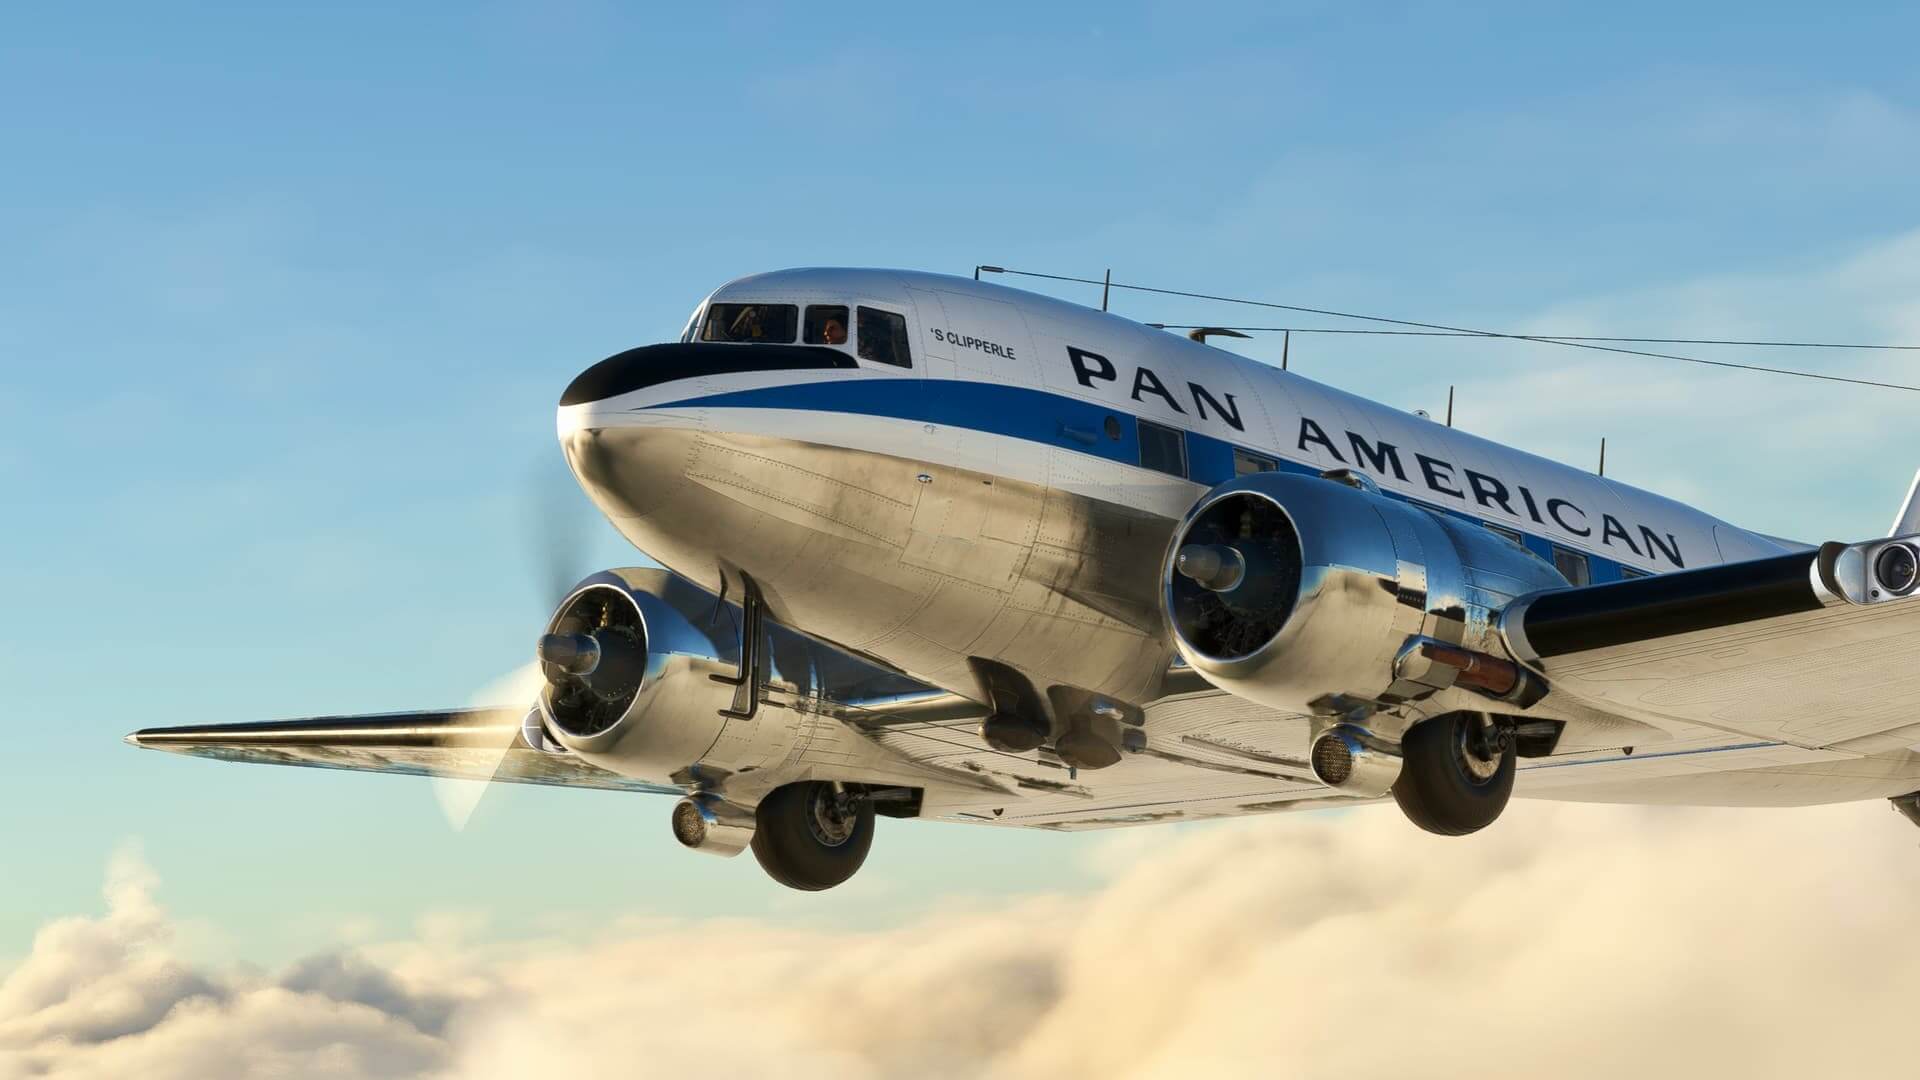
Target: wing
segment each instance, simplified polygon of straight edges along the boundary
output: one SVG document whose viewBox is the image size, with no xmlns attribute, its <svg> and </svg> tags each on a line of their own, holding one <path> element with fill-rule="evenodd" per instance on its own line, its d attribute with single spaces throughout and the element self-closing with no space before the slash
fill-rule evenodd
<svg viewBox="0 0 1920 1080">
<path fill-rule="evenodd" d="M 1568 694 L 1609 712 L 1650 721 L 1679 720 L 1778 744 L 1863 754 L 1909 749 L 1920 737 L 1920 591 L 1889 589 L 1878 557 L 1892 546 L 1920 544 L 1919 537 L 1845 545 L 1639 580 L 1538 594 L 1515 604 L 1502 621 L 1514 656 L 1548 679 L 1552 695 Z"/>
<path fill-rule="evenodd" d="M 139 747 L 229 761 L 601 789 L 681 794 L 678 788 L 634 781 L 582 761 L 570 754 L 534 749 L 520 734 L 525 709 L 464 709 L 440 711 L 314 718 L 272 722 L 147 729 L 127 736 L 127 742 Z M 497 748 L 510 745 L 503 761 Z"/>
<path fill-rule="evenodd" d="M 991 749 L 977 736 L 979 717 L 893 723 L 884 718 L 856 720 L 856 725 L 882 745 L 922 763 L 999 784 L 998 798 L 984 796 L 976 789 L 929 789 L 921 816 L 964 823 L 1057 831 L 1080 831 L 1367 804 L 1377 801 L 1336 794 L 1313 779 L 1307 759 L 1312 718 L 1259 705 L 1182 675 L 1173 680 L 1179 692 L 1147 704 L 1139 738 L 1129 739 L 1125 767 L 1074 771 L 1049 753 L 1010 754 Z"/>
</svg>

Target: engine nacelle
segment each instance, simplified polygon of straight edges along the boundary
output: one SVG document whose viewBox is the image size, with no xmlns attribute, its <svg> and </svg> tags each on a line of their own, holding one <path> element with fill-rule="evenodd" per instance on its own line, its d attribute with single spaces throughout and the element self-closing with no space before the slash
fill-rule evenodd
<svg viewBox="0 0 1920 1080">
<path fill-rule="evenodd" d="M 1243 476 L 1218 486 L 1200 500 L 1177 528 L 1163 568 L 1162 609 L 1183 659 L 1214 685 L 1270 707 L 1327 715 L 1348 714 L 1357 706 L 1390 707 L 1450 690 L 1460 670 L 1428 660 L 1422 647 L 1438 643 L 1477 653 L 1504 654 L 1496 629 L 1498 614 L 1515 596 L 1568 584 L 1551 566 L 1523 548 L 1483 527 L 1386 496 L 1364 475 L 1342 471 L 1322 477 L 1271 472 Z"/>
<path fill-rule="evenodd" d="M 861 740 L 839 743 L 839 725 L 823 730 L 794 714 L 883 712 L 896 719 L 978 718 L 980 706 L 784 625 L 757 602 L 749 609 L 664 569 L 621 568 L 593 574 L 572 589 L 549 620 L 538 647 L 545 684 L 522 732 L 527 746 L 571 755 L 620 775 L 749 804 L 759 793 L 793 779 L 906 782 L 895 754 Z M 682 841 L 701 850 L 738 851 L 738 823 L 704 801 L 677 820 Z M 817 755 L 799 766 L 804 751 Z"/>
<path fill-rule="evenodd" d="M 735 688 L 712 677 L 738 675 L 741 615 L 739 607 L 719 603 L 713 595 L 678 576 L 659 570 L 617 569 L 593 574 L 574 588 L 550 618 L 542 643 L 547 681 L 538 698 L 541 718 L 554 739 L 567 749 L 590 759 L 618 759 L 620 773 L 662 783 L 684 782 L 674 775 L 700 759 L 719 737 L 728 719 L 720 712 L 733 704 Z M 557 658 L 548 649 L 548 640 L 580 643 Z M 588 658 L 576 666 L 575 651 Z"/>
</svg>

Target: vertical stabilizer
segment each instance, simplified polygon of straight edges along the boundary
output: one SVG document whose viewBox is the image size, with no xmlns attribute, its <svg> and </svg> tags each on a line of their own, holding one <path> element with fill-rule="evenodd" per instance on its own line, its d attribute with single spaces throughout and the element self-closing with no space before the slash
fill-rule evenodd
<svg viewBox="0 0 1920 1080">
<path fill-rule="evenodd" d="M 1916 472 L 1915 477 L 1899 513 L 1894 520 L 1889 536 L 1904 536 L 1920 533 L 1920 472 Z"/>
</svg>

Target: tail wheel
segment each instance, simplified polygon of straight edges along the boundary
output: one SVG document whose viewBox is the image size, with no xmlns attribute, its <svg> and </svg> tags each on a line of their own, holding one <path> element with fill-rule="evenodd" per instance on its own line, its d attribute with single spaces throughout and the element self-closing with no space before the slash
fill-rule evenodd
<svg viewBox="0 0 1920 1080">
<path fill-rule="evenodd" d="M 1497 819 L 1509 800 L 1514 784 L 1517 754 L 1510 727 L 1482 713 L 1458 712 L 1426 720 L 1413 726 L 1402 740 L 1403 768 L 1392 789 L 1396 802 L 1411 821 L 1427 832 L 1457 837 L 1478 831 Z"/>
<path fill-rule="evenodd" d="M 849 879 L 863 864 L 872 843 L 875 818 L 872 802 L 862 794 L 825 782 L 811 781 L 780 786 L 763 799 L 756 810 L 756 827 L 751 846 L 760 865 L 776 882 L 799 891 L 822 891 Z"/>
</svg>

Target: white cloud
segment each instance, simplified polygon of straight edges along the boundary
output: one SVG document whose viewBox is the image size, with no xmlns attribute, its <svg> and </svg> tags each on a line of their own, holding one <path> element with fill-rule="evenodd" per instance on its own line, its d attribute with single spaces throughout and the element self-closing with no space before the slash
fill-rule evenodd
<svg viewBox="0 0 1920 1080">
<path fill-rule="evenodd" d="M 93 1045 L 154 1027 L 179 1002 L 220 995 L 220 988 L 173 958 L 165 949 L 170 927 L 150 896 L 155 878 L 130 849 L 115 856 L 109 868 L 106 890 L 107 912 L 103 919 L 68 918 L 48 924 L 39 931 L 31 955 L 0 984 L 0 1046 L 54 1042 Z"/>
<path fill-rule="evenodd" d="M 686 1075 L 997 1077 L 1323 1076 L 1616 1075 L 1889 1075 L 1909 1058 L 1910 987 L 1920 972 L 1920 857 L 1913 828 L 1878 804 L 1799 811 L 1660 810 L 1524 804 L 1488 833 L 1457 842 L 1418 834 L 1389 808 L 1172 831 L 1094 894 L 1018 899 L 995 911 L 937 914 L 905 928 L 870 932 L 796 929 L 756 921 L 627 919 L 590 945 L 532 942 L 480 945 L 448 934 L 307 960 L 278 976 L 196 969 L 173 954 L 150 874 L 131 858 L 116 860 L 105 916 L 52 922 L 0 988 L 0 1077 L 427 1076 L 455 1080 L 557 1075 L 583 1078 Z"/>
</svg>

